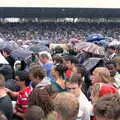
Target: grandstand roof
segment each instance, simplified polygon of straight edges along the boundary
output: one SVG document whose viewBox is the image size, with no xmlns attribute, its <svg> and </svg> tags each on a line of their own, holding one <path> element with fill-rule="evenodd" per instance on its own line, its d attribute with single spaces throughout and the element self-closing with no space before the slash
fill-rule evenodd
<svg viewBox="0 0 120 120">
<path fill-rule="evenodd" d="M 113 9 L 97 8 L 33 8 L 28 7 L 24 8 L 20 7 L 0 7 L 0 17 L 4 18 L 6 17 L 10 17 L 31 18 L 35 17 L 44 18 L 58 18 L 71 17 L 76 18 L 76 17 L 93 18 L 120 18 L 120 10 L 119 8 Z"/>
</svg>

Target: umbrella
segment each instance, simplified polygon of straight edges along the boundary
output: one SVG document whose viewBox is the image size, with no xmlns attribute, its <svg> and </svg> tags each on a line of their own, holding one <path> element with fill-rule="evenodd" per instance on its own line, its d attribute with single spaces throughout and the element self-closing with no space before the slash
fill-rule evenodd
<svg viewBox="0 0 120 120">
<path fill-rule="evenodd" d="M 114 40 L 107 45 L 109 46 L 116 46 L 120 45 L 120 41 Z"/>
<path fill-rule="evenodd" d="M 85 70 L 89 71 L 95 68 L 98 64 L 102 64 L 103 62 L 102 58 L 92 57 L 93 58 L 88 58 L 88 59 L 84 61 L 83 66 L 87 69 Z"/>
<path fill-rule="evenodd" d="M 8 49 L 8 50 L 12 51 L 18 48 L 18 46 L 16 42 L 14 41 L 10 41 L 6 42 L 4 49 Z"/>
<path fill-rule="evenodd" d="M 7 42 L 5 41 L 0 41 L 0 50 L 3 50 L 6 46 Z"/>
<path fill-rule="evenodd" d="M 88 35 L 86 38 L 86 39 L 88 42 L 99 41 L 105 39 L 103 36 L 104 35 L 98 34 L 90 34 L 92 35 Z"/>
<path fill-rule="evenodd" d="M 78 43 L 79 41 L 79 40 L 75 38 L 71 38 L 73 39 L 70 39 L 70 43 Z"/>
<path fill-rule="evenodd" d="M 89 53 L 91 53 L 97 55 L 104 55 L 105 53 L 104 48 L 97 45 L 93 43 L 87 42 L 80 42 L 76 44 L 75 47 L 77 51 L 83 51 Z"/>
<path fill-rule="evenodd" d="M 48 51 L 49 53 L 49 48 L 43 45 L 34 45 L 32 46 L 28 49 L 36 53 L 44 51 Z"/>
<path fill-rule="evenodd" d="M 32 53 L 30 50 L 26 50 L 22 48 L 19 48 L 17 49 L 13 51 L 12 51 L 11 55 L 15 58 L 21 60 L 23 60 L 30 56 Z"/>
</svg>

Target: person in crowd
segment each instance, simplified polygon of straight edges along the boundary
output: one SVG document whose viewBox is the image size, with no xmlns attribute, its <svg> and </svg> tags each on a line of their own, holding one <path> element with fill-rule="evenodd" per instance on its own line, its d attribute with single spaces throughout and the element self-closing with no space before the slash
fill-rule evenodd
<svg viewBox="0 0 120 120">
<path fill-rule="evenodd" d="M 39 55 L 40 61 L 42 64 L 41 65 L 44 69 L 48 78 L 51 79 L 52 79 L 51 72 L 52 66 L 53 68 L 53 63 L 50 59 L 48 55 L 49 54 L 43 53 Z"/>
<path fill-rule="evenodd" d="M 114 85 L 103 83 L 97 83 L 93 85 L 91 89 L 91 99 L 93 104 L 101 97 L 108 94 L 114 94 L 118 93 L 118 89 L 113 86 Z"/>
<path fill-rule="evenodd" d="M 32 88 L 33 87 L 29 86 L 30 82 L 28 75 L 29 74 L 23 71 L 20 71 L 15 74 L 16 84 L 19 88 L 20 86 L 20 91 L 18 92 L 14 92 L 8 89 L 7 92 L 9 94 L 14 97 L 17 97 L 16 106 L 14 112 L 15 116 L 19 118 L 19 119 L 24 117 L 23 116 L 23 115 L 26 111 L 28 107 L 28 97 L 30 94 L 32 90 Z"/>
<path fill-rule="evenodd" d="M 76 65 L 75 64 L 76 69 L 75 73 L 76 73 L 81 76 L 82 80 L 83 80 L 82 87 L 83 88 L 81 88 L 84 94 L 87 95 L 87 93 L 88 89 L 91 84 L 91 82 L 89 78 L 89 75 L 84 66 L 80 64 Z"/>
<path fill-rule="evenodd" d="M 6 116 L 1 112 L 0 113 L 0 120 L 8 120 Z"/>
<path fill-rule="evenodd" d="M 70 92 L 75 95 L 79 102 L 79 112 L 76 120 L 90 120 L 90 114 L 92 106 L 82 91 L 82 89 L 81 91 L 83 81 L 80 75 L 76 73 L 75 73 L 71 76 L 70 80 L 66 83 L 67 90 Z"/>
<path fill-rule="evenodd" d="M 44 112 L 40 106 L 33 105 L 31 106 L 30 106 L 24 115 L 24 120 L 44 120 Z"/>
<path fill-rule="evenodd" d="M 116 80 L 115 81 L 114 85 L 118 88 L 120 88 L 120 75 L 118 71 L 117 70 L 117 66 L 119 65 L 116 66 L 117 63 L 114 61 L 108 61 L 105 65 L 108 69 L 110 72 L 112 79 Z"/>
<path fill-rule="evenodd" d="M 46 78 L 48 77 L 46 77 L 44 69 L 40 66 L 33 65 L 31 68 L 29 73 L 30 79 L 32 82 L 31 84 L 33 88 L 38 87 L 43 87 L 43 88 L 50 85 L 51 83 L 49 79 Z"/>
<path fill-rule="evenodd" d="M 53 111 L 54 111 L 54 107 L 52 101 L 52 100 L 49 93 L 47 88 L 37 88 L 33 89 L 33 90 L 29 97 L 29 107 L 32 107 L 30 106 L 35 105 L 41 107 L 42 111 L 43 110 L 45 118 L 49 120 L 49 116 L 50 118 Z"/>
<path fill-rule="evenodd" d="M 63 59 L 65 59 L 65 63 L 67 64 L 65 64 L 68 68 L 68 69 L 65 74 L 66 74 L 66 79 L 69 79 L 73 71 L 74 72 L 76 70 L 75 65 L 78 64 L 79 64 L 79 63 L 76 57 L 70 56 L 68 56 Z"/>
<path fill-rule="evenodd" d="M 54 65 L 59 64 L 63 64 L 64 62 L 63 57 L 57 55 L 53 57 L 53 61 Z"/>
<path fill-rule="evenodd" d="M 94 106 L 94 109 L 93 109 L 95 116 L 97 120 L 120 120 L 120 95 L 118 94 L 108 94 L 110 95 L 106 95 L 102 97 L 98 100 L 96 102 Z"/>
<path fill-rule="evenodd" d="M 13 71 L 14 67 L 15 60 L 11 55 L 11 50 L 6 48 L 4 50 L 4 55 L 6 59 L 10 65 Z"/>
<path fill-rule="evenodd" d="M 53 76 L 55 79 L 53 80 L 51 80 L 52 86 L 53 84 L 54 89 L 56 89 L 56 91 L 65 91 L 66 90 L 65 81 L 66 83 L 65 77 L 65 73 L 67 69 L 64 65 L 60 64 L 56 64 L 53 68 L 51 72 Z"/>
<path fill-rule="evenodd" d="M 113 77 L 113 79 L 117 71 L 116 66 L 116 62 L 112 61 L 108 61 L 105 63 L 105 67 L 108 68 L 108 69 L 110 72 L 111 77 Z"/>
<path fill-rule="evenodd" d="M 111 79 L 110 73 L 108 69 L 104 67 L 99 67 L 95 68 L 92 74 L 91 78 L 92 82 L 91 80 L 92 84 L 99 83 L 106 83 L 113 84 L 114 81 Z"/>
<path fill-rule="evenodd" d="M 114 57 L 116 57 L 117 53 L 115 52 L 117 52 L 115 46 L 108 46 L 107 49 L 108 56 L 111 61 Z"/>
<path fill-rule="evenodd" d="M 13 114 L 12 102 L 10 98 L 7 94 L 6 90 L 5 89 L 5 80 L 4 76 L 0 74 L 0 111 L 2 111 L 4 113 L 8 120 L 12 120 Z"/>
<path fill-rule="evenodd" d="M 70 93 L 64 92 L 60 93 L 58 93 L 54 99 L 53 101 L 55 108 L 56 116 L 56 120 L 74 120 L 78 117 L 77 116 L 79 109 L 79 105 L 78 101 L 74 95 Z"/>
</svg>

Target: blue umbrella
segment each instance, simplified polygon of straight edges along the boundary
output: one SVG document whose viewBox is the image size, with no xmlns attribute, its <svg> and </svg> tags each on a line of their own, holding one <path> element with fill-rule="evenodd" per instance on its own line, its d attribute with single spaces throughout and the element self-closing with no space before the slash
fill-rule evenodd
<svg viewBox="0 0 120 120">
<path fill-rule="evenodd" d="M 16 42 L 8 41 L 8 43 L 7 41 L 4 49 L 10 49 L 8 50 L 12 51 L 18 48 L 18 46 Z"/>
<path fill-rule="evenodd" d="M 6 46 L 7 42 L 4 41 L 0 41 L 0 50 L 3 50 Z"/>
<path fill-rule="evenodd" d="M 29 50 L 26 50 L 22 48 L 18 48 L 18 49 L 12 51 L 11 55 L 16 59 L 23 60 L 24 60 L 32 54 L 33 53 Z"/>
<path fill-rule="evenodd" d="M 49 53 L 49 48 L 43 45 L 34 45 L 32 46 L 28 49 L 36 53 L 44 51 L 48 51 Z"/>
<path fill-rule="evenodd" d="M 105 37 L 103 35 L 99 34 L 90 34 L 92 35 L 88 35 L 86 38 L 86 39 L 88 42 L 99 41 L 105 39 Z"/>
</svg>

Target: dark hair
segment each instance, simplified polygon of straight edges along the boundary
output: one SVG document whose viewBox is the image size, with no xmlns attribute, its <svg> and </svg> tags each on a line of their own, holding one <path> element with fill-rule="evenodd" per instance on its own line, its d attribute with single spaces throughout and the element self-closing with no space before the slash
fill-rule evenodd
<svg viewBox="0 0 120 120">
<path fill-rule="evenodd" d="M 110 61 L 106 61 L 105 66 L 111 65 L 112 64 L 115 68 L 116 66 L 116 62 L 111 60 Z"/>
<path fill-rule="evenodd" d="M 44 112 L 40 106 L 32 105 L 32 107 L 31 105 L 25 113 L 24 116 L 25 120 L 43 120 L 44 116 Z"/>
<path fill-rule="evenodd" d="M 32 67 L 30 71 L 30 72 L 36 79 L 38 77 L 42 80 L 45 76 L 45 72 L 43 68 L 39 66 L 34 66 L 36 67 Z"/>
<path fill-rule="evenodd" d="M 59 64 L 63 64 L 63 58 L 60 56 L 57 55 L 53 57 L 53 61 L 56 61 L 56 65 L 58 62 Z"/>
<path fill-rule="evenodd" d="M 68 68 L 65 66 L 61 64 L 56 64 L 54 68 L 55 68 L 55 72 L 56 71 L 60 74 L 58 75 L 64 77 L 64 74 Z"/>
<path fill-rule="evenodd" d="M 79 64 L 78 64 L 75 66 L 78 74 L 81 74 L 81 77 L 85 76 L 86 70 L 84 66 Z"/>
<path fill-rule="evenodd" d="M 119 115 L 120 111 L 120 95 L 118 94 L 108 94 L 110 95 L 106 95 L 102 97 L 98 100 L 94 106 L 94 112 L 95 116 L 101 117 L 109 119 L 116 120 L 120 119 L 120 113 Z"/>
<path fill-rule="evenodd" d="M 117 50 L 116 49 L 116 47 L 114 46 L 108 46 L 107 49 Z"/>
<path fill-rule="evenodd" d="M 15 73 L 15 76 L 18 76 L 20 80 L 21 81 L 25 81 L 25 85 L 28 86 L 30 82 L 29 76 L 27 72 L 23 71 L 19 71 Z"/>
<path fill-rule="evenodd" d="M 32 93 L 30 95 L 28 100 L 29 102 L 29 106 L 34 105 L 40 106 L 43 110 L 44 112 L 45 117 L 47 117 L 48 114 L 54 110 L 53 104 L 51 100 L 48 92 L 46 88 L 41 89 L 43 88 L 36 88 L 34 89 L 33 89 Z"/>
<path fill-rule="evenodd" d="M 74 64 L 79 64 L 79 62 L 77 58 L 73 56 L 67 56 L 63 58 L 66 60 L 64 61 L 69 61 Z"/>
<path fill-rule="evenodd" d="M 55 47 L 55 51 L 56 55 L 58 53 L 63 53 L 63 48 L 59 46 Z"/>
<path fill-rule="evenodd" d="M 79 85 L 80 86 L 83 82 L 82 78 L 81 77 L 81 76 L 76 73 L 74 73 L 70 76 L 72 77 L 68 80 L 68 82 L 73 83 L 75 83 Z"/>
</svg>

